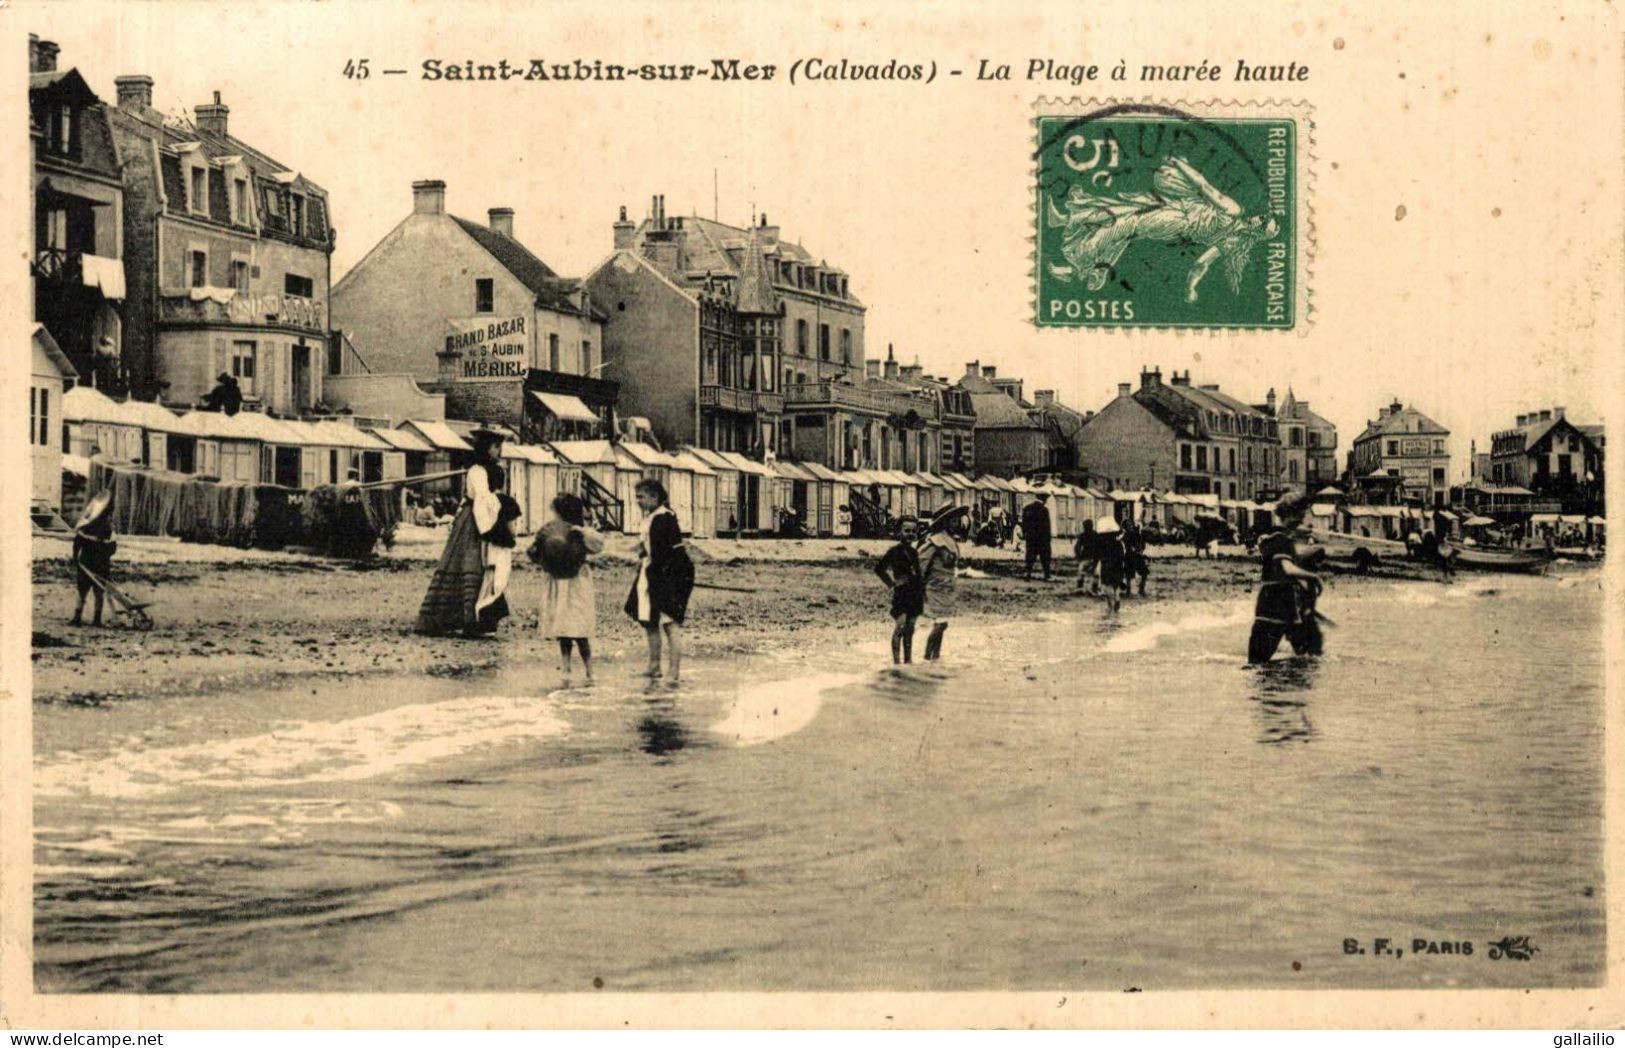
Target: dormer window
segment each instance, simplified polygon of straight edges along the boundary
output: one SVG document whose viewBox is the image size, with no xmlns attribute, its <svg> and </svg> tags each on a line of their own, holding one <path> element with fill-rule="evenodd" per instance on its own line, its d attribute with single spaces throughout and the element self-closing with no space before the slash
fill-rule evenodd
<svg viewBox="0 0 1625 1048">
<path fill-rule="evenodd" d="M 77 113 L 72 105 L 62 104 L 51 108 L 47 117 L 47 140 L 49 152 L 60 156 L 77 158 L 79 152 L 78 127 Z"/>
<path fill-rule="evenodd" d="M 249 223 L 248 198 L 248 184 L 246 178 L 238 177 L 233 179 L 231 199 L 232 211 L 232 221 L 236 224 L 243 225 Z"/>
<path fill-rule="evenodd" d="M 298 194 L 289 194 L 290 209 L 289 216 L 289 229 L 291 233 L 301 236 L 305 234 L 305 198 Z"/>
<path fill-rule="evenodd" d="M 208 210 L 207 195 L 207 168 L 195 165 L 189 168 L 188 195 L 188 208 L 190 212 L 197 214 L 206 214 Z"/>
</svg>

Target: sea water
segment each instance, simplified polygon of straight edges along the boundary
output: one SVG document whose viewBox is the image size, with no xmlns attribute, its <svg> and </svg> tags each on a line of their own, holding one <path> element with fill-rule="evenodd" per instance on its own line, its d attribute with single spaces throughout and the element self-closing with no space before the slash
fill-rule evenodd
<svg viewBox="0 0 1625 1048">
<path fill-rule="evenodd" d="M 679 690 L 634 681 L 626 665 L 602 664 L 597 687 L 561 688 L 552 668 L 519 667 L 470 679 L 405 678 L 35 711 L 36 975 L 40 990 L 149 992 L 894 989 L 1149 989 L 1274 986 L 1595 986 L 1604 969 L 1601 579 L 1593 573 L 1331 587 L 1321 606 L 1335 621 L 1324 657 L 1244 666 L 1250 603 L 1128 601 L 1115 621 L 1092 601 L 1041 618 L 955 621 L 941 662 L 893 670 L 884 618 L 855 626 L 846 641 L 713 663 L 691 659 Z M 1524 960 L 1491 948 L 1519 936 L 1535 949 Z"/>
</svg>

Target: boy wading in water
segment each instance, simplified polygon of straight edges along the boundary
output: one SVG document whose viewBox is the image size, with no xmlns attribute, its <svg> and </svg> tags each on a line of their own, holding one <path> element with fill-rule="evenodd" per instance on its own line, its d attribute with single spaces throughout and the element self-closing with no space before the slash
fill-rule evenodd
<svg viewBox="0 0 1625 1048">
<path fill-rule="evenodd" d="M 924 584 L 920 554 L 915 545 L 919 530 L 916 521 L 906 517 L 900 524 L 900 541 L 889 550 L 876 566 L 876 574 L 892 592 L 890 613 L 895 625 L 891 640 L 891 647 L 894 664 L 912 663 L 912 642 L 917 620 L 924 610 Z"/>
<path fill-rule="evenodd" d="M 1320 655 L 1323 649 L 1323 638 L 1314 605 L 1323 587 L 1319 578 L 1301 564 L 1294 536 L 1302 521 L 1306 506 L 1304 502 L 1283 500 L 1273 510 L 1278 527 L 1259 540 L 1259 551 L 1262 562 L 1262 583 L 1258 593 L 1248 652 L 1249 665 L 1269 662 L 1284 636 L 1298 655 Z"/>
</svg>

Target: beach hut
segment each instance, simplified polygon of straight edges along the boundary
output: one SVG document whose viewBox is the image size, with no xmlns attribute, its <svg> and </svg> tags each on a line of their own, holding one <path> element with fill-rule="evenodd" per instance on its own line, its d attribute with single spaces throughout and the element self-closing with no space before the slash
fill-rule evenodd
<svg viewBox="0 0 1625 1048">
<path fill-rule="evenodd" d="M 690 517 L 680 517 L 680 523 L 697 538 L 710 538 L 717 534 L 718 473 L 714 468 L 690 450 L 681 449 L 668 455 L 673 464 L 674 484 L 688 487 L 689 494 Z"/>
<path fill-rule="evenodd" d="M 97 452 L 114 459 L 129 462 L 144 463 L 143 429 L 139 420 L 133 419 L 121 404 L 90 387 L 78 386 L 68 391 L 63 397 L 61 414 L 67 429 L 67 453 L 87 457 Z"/>
<path fill-rule="evenodd" d="M 551 502 L 561 491 L 561 465 L 558 456 L 545 447 L 505 441 L 501 453 L 504 467 L 508 475 L 507 491 L 520 506 L 521 515 L 516 524 L 516 531 L 530 534 L 551 520 Z"/>
<path fill-rule="evenodd" d="M 581 468 L 578 494 L 587 502 L 594 518 L 601 528 L 613 528 L 616 524 L 624 534 L 637 534 L 641 526 L 642 515 L 636 504 L 635 487 L 643 475 L 643 469 L 634 459 L 617 453 L 616 446 L 604 439 L 550 442 L 550 447 L 567 461 Z"/>
<path fill-rule="evenodd" d="M 696 513 L 694 505 L 692 473 L 678 466 L 671 456 L 649 444 L 635 441 L 623 441 L 613 445 L 624 466 L 629 464 L 641 472 L 640 479 L 651 479 L 660 482 L 667 490 L 671 506 L 683 531 L 691 533 Z M 634 517 L 641 529 L 642 515 L 633 498 L 629 503 L 629 514 Z"/>
<path fill-rule="evenodd" d="M 719 451 L 719 455 L 737 472 L 739 488 L 737 507 L 741 529 L 747 533 L 770 534 L 775 530 L 776 512 L 774 487 L 777 474 L 768 466 L 747 458 L 737 452 Z"/>
<path fill-rule="evenodd" d="M 974 488 L 969 479 L 958 473 L 948 472 L 941 475 L 945 485 L 945 494 L 948 500 L 955 506 L 974 510 L 976 503 Z"/>
<path fill-rule="evenodd" d="M 844 536 L 850 534 L 850 483 L 845 474 L 838 473 L 816 462 L 806 462 L 799 465 L 816 479 L 818 490 L 817 500 L 818 514 L 814 533 L 823 536 Z"/>
<path fill-rule="evenodd" d="M 714 531 L 716 535 L 734 535 L 743 529 L 739 515 L 738 500 L 740 484 L 738 469 L 716 452 L 708 449 L 689 447 L 681 450 L 710 468 L 715 476 L 715 522 Z"/>
<path fill-rule="evenodd" d="M 406 430 L 381 427 L 368 430 L 392 450 L 383 455 L 383 480 L 394 480 L 424 475 L 427 458 L 435 450 L 423 438 Z"/>
<path fill-rule="evenodd" d="M 988 474 L 977 478 L 976 484 L 986 511 L 994 507 L 1001 508 L 1009 519 L 1014 520 L 1016 511 L 1016 491 L 1009 482 L 995 475 Z"/>
<path fill-rule="evenodd" d="M 354 479 L 364 483 L 382 481 L 384 456 L 395 451 L 389 444 L 352 424 L 328 420 L 304 422 L 314 439 L 321 440 L 326 460 L 318 463 L 318 472 L 322 478 L 319 483 L 344 483 L 354 473 Z"/>
<path fill-rule="evenodd" d="M 395 428 L 414 436 L 432 449 L 424 458 L 421 470 L 411 474 L 409 465 L 409 476 L 435 475 L 453 471 L 465 470 L 472 461 L 472 447 L 441 420 L 406 420 Z M 442 481 L 427 482 L 419 489 L 428 494 L 449 493 L 460 496 L 463 490 L 461 478 L 449 478 Z"/>
<path fill-rule="evenodd" d="M 912 474 L 919 490 L 920 510 L 922 515 L 934 514 L 948 507 L 952 502 L 947 482 L 942 476 L 923 471 L 917 471 Z"/>
<path fill-rule="evenodd" d="M 808 535 L 828 535 L 832 533 L 830 522 L 834 508 L 822 500 L 832 495 L 823 491 L 820 479 L 803 464 L 778 459 L 773 467 L 780 479 L 786 508 L 795 514 Z"/>
<path fill-rule="evenodd" d="M 904 473 L 891 470 L 870 470 L 869 472 L 880 486 L 888 512 L 894 517 L 907 516 L 916 516 L 918 512 L 918 489 L 914 481 Z"/>
</svg>

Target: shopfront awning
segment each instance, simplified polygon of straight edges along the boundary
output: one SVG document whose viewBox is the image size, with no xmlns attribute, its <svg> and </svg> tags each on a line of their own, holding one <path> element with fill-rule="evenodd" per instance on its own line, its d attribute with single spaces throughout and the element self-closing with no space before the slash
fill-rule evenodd
<svg viewBox="0 0 1625 1048">
<path fill-rule="evenodd" d="M 572 395 L 531 390 L 531 395 L 550 413 L 562 421 L 596 424 L 601 420 L 578 398 Z"/>
</svg>

